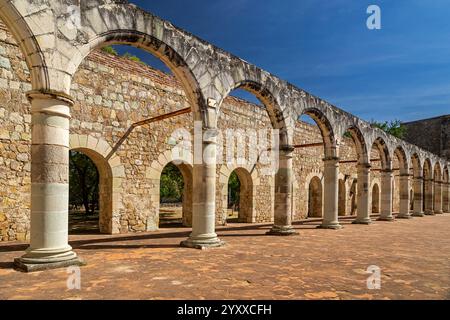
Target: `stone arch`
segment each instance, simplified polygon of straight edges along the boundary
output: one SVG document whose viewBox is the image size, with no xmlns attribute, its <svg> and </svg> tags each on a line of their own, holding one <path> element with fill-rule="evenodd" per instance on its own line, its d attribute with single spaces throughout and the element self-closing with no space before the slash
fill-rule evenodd
<svg viewBox="0 0 450 320">
<path fill-rule="evenodd" d="M 402 146 L 398 146 L 394 151 L 394 155 L 398 158 L 400 174 L 409 174 L 409 164 L 408 157 L 405 150 Z"/>
<path fill-rule="evenodd" d="M 389 149 L 384 139 L 380 137 L 379 137 L 374 140 L 373 145 L 375 147 L 379 154 L 381 159 L 381 168 L 384 170 L 391 170 L 392 168 L 392 159 L 390 154 Z"/>
<path fill-rule="evenodd" d="M 221 106 L 223 101 L 233 90 L 238 89 L 242 89 L 256 96 L 261 103 L 265 106 L 267 112 L 273 128 L 276 129 L 284 129 L 288 126 L 285 121 L 286 120 L 282 110 L 279 102 L 276 98 L 271 89 L 266 85 L 256 80 L 242 80 L 234 84 L 234 86 L 230 87 L 225 95 L 219 103 L 219 106 Z"/>
<path fill-rule="evenodd" d="M 227 165 L 222 165 L 220 170 L 219 183 L 221 186 L 220 193 L 221 191 L 222 215 L 222 221 L 225 225 L 227 217 L 228 197 L 228 187 L 229 179 L 232 173 L 236 172 L 240 182 L 240 193 L 239 214 L 238 221 L 246 223 L 255 223 L 256 221 L 255 205 L 254 200 L 255 200 L 256 188 L 260 183 L 258 172 L 252 165 L 245 166 Z"/>
<path fill-rule="evenodd" d="M 307 217 L 323 217 L 323 190 L 322 181 L 320 177 L 315 175 L 310 180 L 308 184 L 308 212 Z"/>
<path fill-rule="evenodd" d="M 93 161 L 97 168 L 99 173 L 99 205 L 100 209 L 99 218 L 99 227 L 101 233 L 108 233 L 112 234 L 119 233 L 120 229 L 120 215 L 122 179 L 126 177 L 124 167 L 121 163 L 120 157 L 114 154 L 108 158 L 112 149 L 110 145 L 105 140 L 88 135 L 70 134 L 69 150 L 78 151 L 86 155 Z"/>
<path fill-rule="evenodd" d="M 376 213 L 376 214 L 380 213 L 380 191 L 379 182 L 377 181 L 372 184 L 371 193 L 371 206 L 372 210 L 371 210 L 373 214 Z"/>
<path fill-rule="evenodd" d="M 324 152 L 325 158 L 333 158 L 337 157 L 337 141 L 335 135 L 334 130 L 331 124 L 331 122 L 322 111 L 318 109 L 313 107 L 314 108 L 306 108 L 300 116 L 304 114 L 310 116 L 315 122 L 318 126 L 320 130 L 323 139 L 324 147 Z"/>
<path fill-rule="evenodd" d="M 146 173 L 146 178 L 150 179 L 152 187 L 149 192 L 151 205 L 154 213 L 153 215 L 151 225 L 156 229 L 159 224 L 160 196 L 160 182 L 162 171 L 169 163 L 173 163 L 180 171 L 183 177 L 184 184 L 183 197 L 183 215 L 182 217 L 183 225 L 188 227 L 192 226 L 192 212 L 193 208 L 192 205 L 193 183 L 193 167 L 192 154 L 186 150 L 176 153 L 173 151 L 167 150 L 159 155 L 158 159 L 152 162 Z"/>
<path fill-rule="evenodd" d="M 72 40 L 66 45 L 71 46 L 67 66 L 65 71 L 69 77 L 61 91 L 69 93 L 71 79 L 84 59 L 95 49 L 105 46 L 119 44 L 134 46 L 150 53 L 167 65 L 182 86 L 190 104 L 195 120 L 202 120 L 207 128 L 215 126 L 216 118 L 207 109 L 208 103 L 205 92 L 209 90 L 212 74 L 208 69 L 207 65 L 211 60 L 205 61 L 207 54 L 199 41 L 192 41 L 193 36 L 182 30 L 177 28 L 170 23 L 143 10 L 132 4 L 122 3 L 94 4 L 96 2 L 81 7 L 81 28 L 74 33 L 85 40 L 81 45 Z"/>
<path fill-rule="evenodd" d="M 414 177 L 417 178 L 422 177 L 423 173 L 422 167 L 419 155 L 417 153 L 413 153 L 413 154 L 411 157 L 411 167 L 413 174 Z"/>
<path fill-rule="evenodd" d="M 0 0 L 0 18 L 5 24 L 20 48 L 30 73 L 32 89 L 47 91 L 51 89 L 49 74 L 44 55 L 38 41 L 46 36 L 46 31 L 45 29 L 39 34 L 34 33 L 31 29 L 29 24 L 32 23 L 33 16 L 46 15 L 51 11 L 49 7 L 43 10 L 40 6 L 36 7 L 29 3 L 24 7 L 18 9 L 11 1 Z M 27 15 L 23 16 L 19 11 L 23 11 L 26 6 L 27 11 Z"/>
<path fill-rule="evenodd" d="M 359 164 L 365 164 L 369 163 L 370 154 L 366 143 L 365 138 L 358 126 L 354 125 L 350 125 L 346 130 L 343 131 L 349 133 L 356 147 L 357 156 L 358 160 L 357 158 Z"/>
</svg>

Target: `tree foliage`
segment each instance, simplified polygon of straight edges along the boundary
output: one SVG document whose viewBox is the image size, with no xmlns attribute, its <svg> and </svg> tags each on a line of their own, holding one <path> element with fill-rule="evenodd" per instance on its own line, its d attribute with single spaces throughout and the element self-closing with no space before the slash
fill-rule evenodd
<svg viewBox="0 0 450 320">
<path fill-rule="evenodd" d="M 135 55 L 133 55 L 128 52 L 126 52 L 123 56 L 123 57 L 132 61 L 140 63 L 144 65 L 145 65 L 147 64 L 140 59 L 140 58 Z"/>
<path fill-rule="evenodd" d="M 228 207 L 230 208 L 234 207 L 239 206 L 240 186 L 240 181 L 238 176 L 234 170 L 230 176 L 228 186 Z"/>
<path fill-rule="evenodd" d="M 118 52 L 111 46 L 106 46 L 101 48 L 102 51 L 112 55 L 118 56 Z"/>
<path fill-rule="evenodd" d="M 90 158 L 82 153 L 75 151 L 70 151 L 69 158 L 70 163 L 69 168 L 69 204 L 71 208 L 77 208 L 84 207 L 86 214 L 91 214 L 100 207 L 98 203 L 99 197 L 99 174 L 97 168 Z"/>
<path fill-rule="evenodd" d="M 175 203 L 182 202 L 183 191 L 184 187 L 184 182 L 183 177 L 180 171 L 173 163 L 169 163 L 163 170 L 161 174 L 160 187 L 160 201 L 163 203 Z"/>
<path fill-rule="evenodd" d="M 406 127 L 402 125 L 401 121 L 399 120 L 380 122 L 378 122 L 374 120 L 373 119 L 370 123 L 372 127 L 375 127 L 380 129 L 386 132 L 387 133 L 392 135 L 400 139 L 403 139 L 406 133 Z"/>
</svg>

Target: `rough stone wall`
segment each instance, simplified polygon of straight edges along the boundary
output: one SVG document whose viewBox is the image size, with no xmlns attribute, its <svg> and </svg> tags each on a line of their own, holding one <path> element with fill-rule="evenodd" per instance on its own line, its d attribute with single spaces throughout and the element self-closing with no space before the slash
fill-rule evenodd
<svg viewBox="0 0 450 320">
<path fill-rule="evenodd" d="M 188 107 L 187 99 L 181 87 L 173 77 L 135 62 L 94 51 L 83 63 L 75 75 L 70 95 L 75 99 L 70 127 L 71 145 L 80 146 L 95 153 L 100 158 L 107 155 L 133 122 Z M 29 236 L 30 164 L 31 121 L 30 106 L 24 94 L 31 89 L 29 73 L 20 51 L 9 33 L 0 24 L 0 241 L 13 240 L 26 240 Z M 112 212 L 111 232 L 119 233 L 157 230 L 159 215 L 159 177 L 152 164 L 157 163 L 162 167 L 166 165 L 168 160 L 167 152 L 173 148 L 169 138 L 174 129 L 181 128 L 193 131 L 192 115 L 184 115 L 136 128 L 120 148 L 112 153 L 113 157 L 108 161 L 98 161 L 97 165 L 106 166 L 99 171 L 111 172 Z M 294 196 L 294 219 L 306 217 L 309 179 L 316 175 L 320 175 L 323 169 L 323 147 L 296 149 L 294 156 L 294 170 L 296 185 Z M 219 120 L 219 129 L 234 128 L 246 129 L 271 128 L 270 121 L 266 111 L 261 107 L 229 96 L 224 103 Z M 274 177 L 261 174 L 261 164 L 254 169 L 246 168 L 251 173 L 254 185 L 254 222 L 273 222 Z M 293 143 L 299 144 L 323 141 L 318 127 L 302 122 L 297 122 Z M 226 195 L 223 191 L 227 182 L 222 165 L 217 166 L 217 224 L 225 223 L 223 214 Z M 346 184 L 346 198 L 350 199 L 349 192 L 356 175 L 356 164 L 342 164 L 341 174 Z M 341 144 L 341 159 L 356 159 L 356 152 L 352 140 L 345 138 Z M 246 140 L 244 149 L 248 149 L 251 142 Z M 350 208 L 349 199 L 345 207 Z"/>
<path fill-rule="evenodd" d="M 450 159 L 450 115 L 447 115 L 434 118 L 415 121 L 413 122 L 403 123 L 407 129 L 405 140 L 416 145 L 445 158 Z"/>
</svg>

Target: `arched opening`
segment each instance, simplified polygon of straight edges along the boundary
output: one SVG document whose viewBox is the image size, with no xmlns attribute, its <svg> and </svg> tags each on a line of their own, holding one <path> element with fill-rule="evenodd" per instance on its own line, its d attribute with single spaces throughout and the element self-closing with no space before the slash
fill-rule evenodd
<svg viewBox="0 0 450 320">
<path fill-rule="evenodd" d="M 385 221 L 391 221 L 394 219 L 393 214 L 393 205 L 394 173 L 392 166 L 392 159 L 390 155 L 385 141 L 380 137 L 373 142 L 370 155 L 371 173 L 371 179 L 379 179 L 379 185 L 377 191 L 376 204 L 375 208 L 377 213 L 380 213 L 380 220 Z M 380 202 L 381 197 L 382 201 Z"/>
<path fill-rule="evenodd" d="M 227 222 L 251 223 L 253 219 L 253 185 L 251 176 L 249 172 L 242 168 L 238 168 L 231 173 L 228 182 L 227 216 Z"/>
<path fill-rule="evenodd" d="M 414 153 L 411 158 L 410 175 L 414 177 L 412 184 L 413 186 L 413 216 L 422 216 L 423 214 L 423 172 L 418 154 Z"/>
<path fill-rule="evenodd" d="M 106 160 L 101 155 L 94 151 L 89 149 L 80 148 L 69 151 L 69 234 L 106 233 L 111 233 L 112 227 L 112 174 L 111 169 Z"/>
<path fill-rule="evenodd" d="M 225 171 L 221 183 L 223 190 L 222 196 L 224 200 L 218 202 L 217 211 L 222 213 L 219 219 L 218 223 L 224 224 L 235 221 L 251 223 L 257 221 L 273 222 L 275 216 L 273 203 L 278 195 L 273 186 L 285 181 L 277 179 L 279 159 L 274 148 L 287 145 L 289 141 L 282 111 L 270 91 L 261 84 L 250 81 L 237 82 L 236 85 L 223 100 L 219 102 L 220 110 L 218 121 L 219 134 L 218 141 L 219 148 L 217 158 L 222 160 Z M 257 187 L 259 192 L 267 195 L 265 201 L 261 201 L 253 205 L 253 192 L 254 184 L 251 178 L 254 172 L 260 172 L 260 182 Z M 227 168 L 236 168 L 235 175 L 231 175 L 231 181 L 235 186 L 233 190 L 229 191 L 230 176 Z M 237 127 L 230 128 L 230 122 L 245 124 Z M 252 117 L 248 117 L 244 110 L 251 110 Z M 285 187 L 277 190 L 287 190 Z M 250 199 L 246 204 L 245 199 Z M 236 190 L 239 184 L 239 191 Z"/>
<path fill-rule="evenodd" d="M 186 164 L 181 164 L 177 165 L 173 162 L 169 162 L 162 170 L 160 180 L 160 195 L 159 218 L 159 228 L 175 227 L 183 225 L 189 227 L 192 223 L 192 171 L 190 166 Z"/>
<path fill-rule="evenodd" d="M 358 180 L 354 179 L 351 186 L 349 194 L 350 200 L 349 198 L 350 204 L 350 215 L 352 216 L 356 215 L 357 209 L 357 181 Z"/>
<path fill-rule="evenodd" d="M 339 179 L 338 186 L 339 190 L 338 191 L 338 215 L 341 216 L 345 216 L 346 214 L 346 189 L 345 182 L 343 179 Z"/>
<path fill-rule="evenodd" d="M 375 183 L 372 188 L 372 212 L 373 214 L 377 214 L 380 213 L 380 189 L 377 183 Z"/>
<path fill-rule="evenodd" d="M 368 198 L 370 193 L 369 176 L 368 172 L 363 171 L 369 169 L 369 162 L 365 140 L 361 132 L 357 126 L 349 126 L 342 136 L 339 147 L 340 169 L 339 167 L 341 173 L 347 176 L 353 176 L 357 173 L 351 184 L 349 191 L 349 214 L 353 216 L 358 215 L 361 221 L 370 221 L 369 217 L 370 211 L 369 202 Z M 358 204 L 361 203 L 361 212 L 359 212 Z"/>
<path fill-rule="evenodd" d="M 309 184 L 308 205 L 308 217 L 316 218 L 317 217 L 322 217 L 323 215 L 322 198 L 322 182 L 320 178 L 316 176 L 311 179 L 311 180 Z"/>
</svg>

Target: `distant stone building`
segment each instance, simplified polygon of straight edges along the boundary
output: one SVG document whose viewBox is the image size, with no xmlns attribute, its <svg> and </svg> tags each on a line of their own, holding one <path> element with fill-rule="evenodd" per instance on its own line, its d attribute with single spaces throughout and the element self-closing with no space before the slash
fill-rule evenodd
<svg viewBox="0 0 450 320">
<path fill-rule="evenodd" d="M 428 119 L 425 119 L 404 123 L 407 129 L 405 140 L 440 156 L 445 158 L 450 159 L 450 114 Z"/>
</svg>

